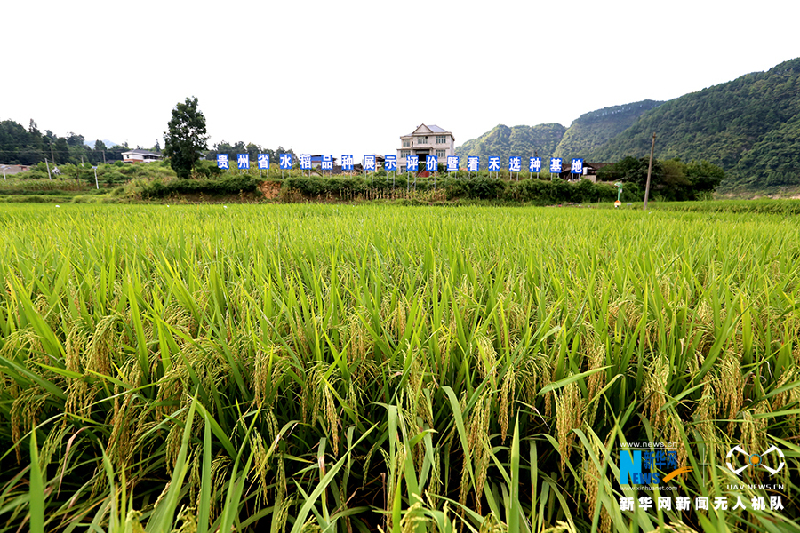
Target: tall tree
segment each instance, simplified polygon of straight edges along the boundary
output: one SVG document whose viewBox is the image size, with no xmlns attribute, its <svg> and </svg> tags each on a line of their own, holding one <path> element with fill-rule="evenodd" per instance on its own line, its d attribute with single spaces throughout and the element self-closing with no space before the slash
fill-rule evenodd
<svg viewBox="0 0 800 533">
<path fill-rule="evenodd" d="M 164 135 L 165 144 L 164 153 L 171 161 L 171 166 L 179 178 L 188 178 L 195 167 L 201 150 L 207 150 L 207 140 L 205 118 L 202 112 L 197 109 L 197 97 L 187 98 L 184 103 L 179 103 L 172 109 L 172 118 L 168 124 L 168 130 Z"/>
<path fill-rule="evenodd" d="M 66 138 L 58 137 L 55 143 L 55 156 L 57 164 L 64 164 L 69 162 L 69 148 L 68 143 Z"/>
<path fill-rule="evenodd" d="M 84 145 L 85 140 L 83 135 L 78 134 L 74 132 L 68 132 L 67 142 L 69 146 L 74 147 L 80 147 Z"/>
</svg>

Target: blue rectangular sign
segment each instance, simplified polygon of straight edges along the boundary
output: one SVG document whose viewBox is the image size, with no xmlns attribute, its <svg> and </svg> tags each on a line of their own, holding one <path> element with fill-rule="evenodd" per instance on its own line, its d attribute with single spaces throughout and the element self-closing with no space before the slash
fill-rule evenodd
<svg viewBox="0 0 800 533">
<path fill-rule="evenodd" d="M 426 159 L 426 170 L 430 172 L 433 172 L 437 170 L 438 162 L 437 156 L 433 155 L 428 155 Z"/>
<path fill-rule="evenodd" d="M 459 156 L 447 156 L 447 171 L 450 172 L 458 171 L 459 169 Z"/>
<path fill-rule="evenodd" d="M 341 155 L 341 165 L 343 171 L 352 171 L 354 167 L 353 160 L 353 155 Z"/>
</svg>

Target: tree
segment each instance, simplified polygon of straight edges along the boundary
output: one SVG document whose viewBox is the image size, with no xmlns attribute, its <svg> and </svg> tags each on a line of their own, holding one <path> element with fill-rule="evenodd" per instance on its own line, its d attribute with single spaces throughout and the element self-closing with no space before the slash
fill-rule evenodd
<svg viewBox="0 0 800 533">
<path fill-rule="evenodd" d="M 698 162 L 692 161 L 686 165 L 686 176 L 692 183 L 694 190 L 702 192 L 715 190 L 725 176 L 724 170 L 718 166 L 712 164 L 705 160 Z"/>
<path fill-rule="evenodd" d="M 164 135 L 165 144 L 164 153 L 171 161 L 171 167 L 177 174 L 179 178 L 188 178 L 195 167 L 199 156 L 199 151 L 207 149 L 207 140 L 205 118 L 202 112 L 197 109 L 197 98 L 186 98 L 185 103 L 179 103 L 172 109 L 172 118 L 168 124 L 168 130 Z"/>
<path fill-rule="evenodd" d="M 65 164 L 69 162 L 69 148 L 68 143 L 66 138 L 58 137 L 55 143 L 55 155 L 56 163 L 61 164 Z"/>
<path fill-rule="evenodd" d="M 74 147 L 80 147 L 84 145 L 85 140 L 83 135 L 80 135 L 74 132 L 68 132 L 67 142 L 69 146 Z"/>
</svg>

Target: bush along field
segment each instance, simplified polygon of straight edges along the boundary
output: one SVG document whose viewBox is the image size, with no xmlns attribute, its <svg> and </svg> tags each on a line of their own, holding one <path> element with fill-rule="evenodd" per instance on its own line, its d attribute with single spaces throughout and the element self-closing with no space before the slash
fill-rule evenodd
<svg viewBox="0 0 800 533">
<path fill-rule="evenodd" d="M 294 175 L 283 180 L 283 199 L 287 201 L 341 201 L 387 199 L 417 200 L 422 202 L 473 201 L 487 200 L 508 203 L 531 203 L 540 205 L 564 203 L 592 203 L 603 202 L 611 204 L 617 199 L 618 191 L 613 185 L 582 180 L 572 182 L 556 178 L 552 180 L 536 179 L 511 179 L 507 176 L 501 177 L 491 177 L 486 173 L 468 178 L 466 172 L 453 173 L 453 177 L 418 177 L 408 174 L 392 176 L 379 172 L 373 175 L 328 177 Z M 643 196 L 636 185 L 623 189 L 623 200 L 630 202 L 642 201 Z"/>
<path fill-rule="evenodd" d="M 159 181 L 173 179 L 175 175 L 168 163 L 126 164 L 119 162 L 97 165 L 96 174 L 89 163 L 83 166 L 76 164 L 50 165 L 50 175 L 44 163 L 37 164 L 31 170 L 19 173 L 0 181 L 0 203 L 22 203 L 117 202 L 124 199 L 124 188 L 131 180 L 150 180 Z"/>
<path fill-rule="evenodd" d="M 0 183 L 0 203 L 51 203 L 86 202 L 99 203 L 140 202 L 214 202 L 222 200 L 230 202 L 345 202 L 379 200 L 395 200 L 427 203 L 487 201 L 505 203 L 530 203 L 539 205 L 565 203 L 613 203 L 617 198 L 617 188 L 607 183 L 596 184 L 586 180 L 572 182 L 550 178 L 547 173 L 542 180 L 529 173 L 512 176 L 506 171 L 490 175 L 485 171 L 471 175 L 463 171 L 426 177 L 380 171 L 374 173 L 326 176 L 298 170 L 282 171 L 275 168 L 262 172 L 256 169 L 220 171 L 212 161 L 199 161 L 191 179 L 178 179 L 167 162 L 140 164 L 98 164 L 96 183 L 91 166 L 60 165 L 60 174 L 49 180 L 44 164 Z M 631 183 L 624 187 L 622 200 L 630 203 L 641 202 L 643 194 L 638 185 Z"/>
<path fill-rule="evenodd" d="M 532 208 L 295 205 L 112 205 L 13 205 L 0 208 L 0 526 L 5 531 L 361 531 L 424 532 L 799 531 L 798 499 L 800 316 L 800 226 L 795 218 L 766 214 L 559 210 Z"/>
</svg>

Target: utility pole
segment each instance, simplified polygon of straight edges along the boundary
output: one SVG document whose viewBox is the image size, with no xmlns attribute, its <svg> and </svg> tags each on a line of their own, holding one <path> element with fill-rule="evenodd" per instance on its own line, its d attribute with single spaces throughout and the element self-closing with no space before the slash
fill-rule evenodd
<svg viewBox="0 0 800 533">
<path fill-rule="evenodd" d="M 644 209 L 646 212 L 648 202 L 651 179 L 653 160 L 654 145 L 656 137 L 655 131 L 652 135 L 651 151 L 648 170 L 644 199 Z"/>
</svg>

